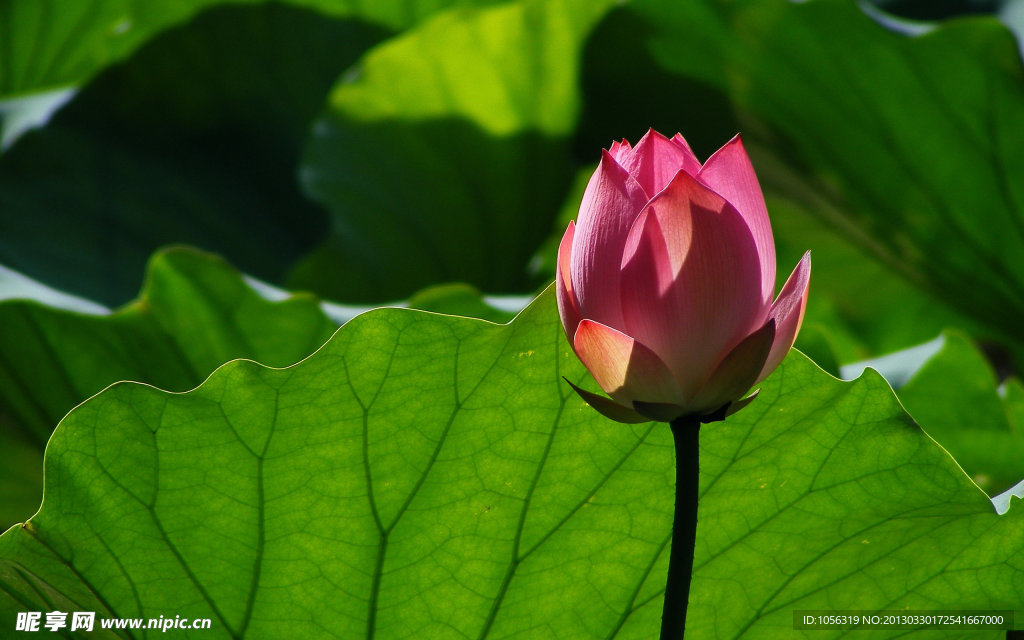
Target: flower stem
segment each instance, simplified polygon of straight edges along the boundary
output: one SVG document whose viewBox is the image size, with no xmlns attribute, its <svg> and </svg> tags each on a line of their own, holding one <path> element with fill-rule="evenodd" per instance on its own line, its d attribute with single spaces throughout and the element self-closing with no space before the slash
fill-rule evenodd
<svg viewBox="0 0 1024 640">
<path fill-rule="evenodd" d="M 697 519 L 699 468 L 699 418 L 692 416 L 684 416 L 670 423 L 674 439 L 676 467 L 675 508 L 668 575 L 663 608 L 661 640 L 678 640 L 683 639 L 691 578 Z"/>
</svg>

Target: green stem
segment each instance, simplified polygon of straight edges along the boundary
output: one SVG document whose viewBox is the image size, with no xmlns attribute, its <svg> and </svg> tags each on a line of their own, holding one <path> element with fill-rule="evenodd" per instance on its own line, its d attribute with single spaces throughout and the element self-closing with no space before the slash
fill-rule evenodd
<svg viewBox="0 0 1024 640">
<path fill-rule="evenodd" d="M 676 476 L 675 508 L 668 575 L 663 608 L 661 640 L 680 640 L 684 635 L 687 608 L 693 561 L 697 516 L 699 470 L 699 418 L 692 416 L 684 416 L 670 423 L 675 445 Z"/>
</svg>

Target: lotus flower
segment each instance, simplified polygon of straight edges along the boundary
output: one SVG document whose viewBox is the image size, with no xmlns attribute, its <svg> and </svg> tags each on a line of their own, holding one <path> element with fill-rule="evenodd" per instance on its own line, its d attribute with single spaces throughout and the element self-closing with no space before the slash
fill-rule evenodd
<svg viewBox="0 0 1024 640">
<path fill-rule="evenodd" d="M 585 192 L 576 224 L 570 223 L 560 243 L 556 282 L 558 307 L 564 330 L 575 352 L 609 398 L 574 387 L 592 407 L 619 422 L 670 421 L 689 415 L 705 422 L 725 417 L 754 397 L 745 395 L 775 369 L 794 344 L 805 310 L 810 272 L 810 252 L 804 255 L 773 303 L 776 270 L 774 242 L 764 199 L 752 166 L 738 134 L 701 165 L 681 134 L 670 139 L 651 129 L 634 148 L 624 139 L 602 153 L 602 159 Z"/>
</svg>

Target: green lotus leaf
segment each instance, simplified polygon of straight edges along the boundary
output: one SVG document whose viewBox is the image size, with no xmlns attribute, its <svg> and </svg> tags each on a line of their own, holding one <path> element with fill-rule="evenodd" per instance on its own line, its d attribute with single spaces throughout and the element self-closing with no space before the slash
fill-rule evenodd
<svg viewBox="0 0 1024 640">
<path fill-rule="evenodd" d="M 132 383 L 116 384 L 69 413 L 53 436 L 46 457 L 47 489 L 43 507 L 32 520 L 0 537 L 0 592 L 4 610 L 96 610 L 99 618 L 171 615 L 212 620 L 208 637 L 279 637 L 312 628 L 319 637 L 508 637 L 649 638 L 658 630 L 673 498 L 671 436 L 662 424 L 625 426 L 604 420 L 580 401 L 560 377 L 592 385 L 565 341 L 549 290 L 508 325 L 401 309 L 376 310 L 349 321 L 321 350 L 291 368 L 271 369 L 243 360 L 227 363 L 194 391 L 179 395 Z M 1024 521 L 1018 508 L 1002 516 L 954 462 L 906 415 L 884 380 L 871 372 L 851 384 L 833 379 L 795 351 L 763 385 L 760 398 L 745 411 L 702 431 L 700 509 L 688 638 L 792 637 L 794 609 L 1013 609 L 1022 601 L 1020 555 Z M 905 630 L 871 636 L 898 637 Z"/>
</svg>

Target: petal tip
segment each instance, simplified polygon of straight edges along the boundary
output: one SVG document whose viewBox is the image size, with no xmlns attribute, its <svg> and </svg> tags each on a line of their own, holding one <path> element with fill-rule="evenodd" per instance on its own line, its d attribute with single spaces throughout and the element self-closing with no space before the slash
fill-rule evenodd
<svg viewBox="0 0 1024 640">
<path fill-rule="evenodd" d="M 605 417 L 617 422 L 631 424 L 646 422 L 650 419 L 610 399 L 595 393 L 590 392 L 579 387 L 563 376 L 563 380 L 568 383 L 582 400 Z"/>
</svg>

